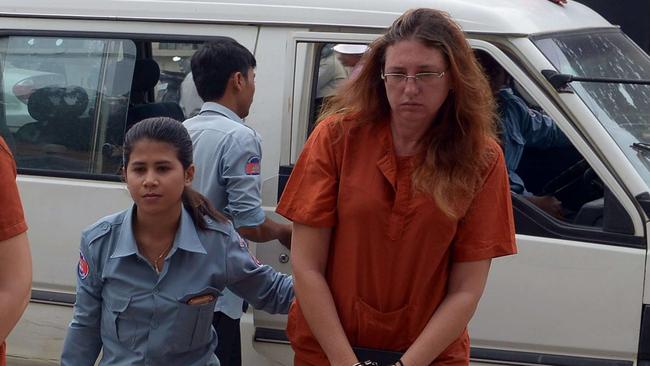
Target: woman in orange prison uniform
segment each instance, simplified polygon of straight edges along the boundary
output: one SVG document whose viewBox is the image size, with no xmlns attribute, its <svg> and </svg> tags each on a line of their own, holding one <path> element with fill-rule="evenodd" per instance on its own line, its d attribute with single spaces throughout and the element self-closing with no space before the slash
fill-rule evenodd
<svg viewBox="0 0 650 366">
<path fill-rule="evenodd" d="M 448 274 L 452 262 L 481 260 L 515 253 L 512 212 L 503 155 L 496 142 L 491 145 L 492 163 L 486 170 L 483 187 L 470 202 L 466 213 L 460 221 L 446 218 L 430 197 L 411 189 L 411 174 L 417 157 L 398 158 L 394 155 L 388 122 L 354 125 L 329 120 L 319 124 L 307 143 L 284 192 L 277 211 L 294 222 L 317 227 L 334 227 L 327 262 L 326 278 L 332 292 L 340 320 L 353 346 L 404 351 L 413 343 L 445 296 Z M 296 365 L 329 365 L 301 312 L 297 301 L 289 313 L 288 334 L 296 354 Z M 469 340 L 466 331 L 438 357 L 436 365 L 462 365 L 469 356 Z"/>
<path fill-rule="evenodd" d="M 299 246 L 312 244 L 296 241 L 299 224 L 314 228 L 331 228 L 328 249 L 320 249 L 325 260 L 323 275 L 335 307 L 335 312 L 350 346 L 406 352 L 421 335 L 447 295 L 454 267 L 464 262 L 487 261 L 492 258 L 515 253 L 513 220 L 507 174 L 501 149 L 491 136 L 483 146 L 484 159 L 474 158 L 482 163 L 473 195 L 453 198 L 460 214 L 453 218 L 443 212 L 432 196 L 413 188 L 413 172 L 426 156 L 424 150 L 411 156 L 397 154 L 394 134 L 395 112 L 388 119 L 364 121 L 359 117 L 335 115 L 321 122 L 309 138 L 294 169 L 276 211 L 294 222 L 294 252 L 292 259 L 295 268 L 301 254 Z M 287 330 L 295 355 L 295 366 L 353 365 L 357 360 L 352 355 L 344 360 L 333 361 L 338 355 L 351 350 L 343 345 L 327 354 L 319 342 L 336 337 L 336 327 L 330 328 L 337 319 L 322 311 L 330 300 L 324 295 L 322 303 L 315 303 L 311 292 L 301 297 L 298 272 L 294 271 L 297 299 L 290 311 Z M 412 364 L 450 365 L 467 365 L 469 361 L 469 339 L 465 326 L 469 318 L 458 322 L 458 335 L 451 335 L 435 355 L 422 356 L 424 346 L 420 348 L 418 364 L 411 357 Z M 415 100 L 421 90 L 429 101 L 438 81 L 411 80 L 405 75 L 421 73 L 418 65 L 429 61 L 422 55 L 413 62 L 405 61 L 404 74 L 395 77 L 393 87 L 401 80 L 403 93 L 412 93 Z M 312 315 L 319 311 L 309 324 L 301 305 L 309 299 Z M 319 339 L 314 335 L 314 318 L 326 330 Z M 401 43 L 425 53 L 420 44 Z M 487 273 L 486 268 L 479 288 L 481 293 Z M 444 316 L 455 316 L 448 305 Z M 304 286 L 315 287 L 311 276 Z M 372 53 L 366 67 L 373 67 Z M 386 84 L 389 101 L 393 91 Z M 403 366 L 410 366 L 404 353 Z M 418 83 L 422 89 L 408 90 Z M 487 82 L 481 84 L 488 94 Z"/>
</svg>

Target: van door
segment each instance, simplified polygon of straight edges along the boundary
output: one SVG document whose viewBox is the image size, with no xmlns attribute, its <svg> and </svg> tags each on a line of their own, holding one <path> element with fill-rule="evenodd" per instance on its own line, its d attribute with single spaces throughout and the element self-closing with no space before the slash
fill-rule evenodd
<svg viewBox="0 0 650 366">
<path fill-rule="evenodd" d="M 609 135 L 596 133 L 603 129 L 591 113 L 578 113 L 570 121 L 555 105 L 528 74 L 494 45 L 473 39 L 471 46 L 494 57 L 513 79 L 512 90 L 529 104 L 542 109 L 552 118 L 571 143 L 563 148 L 525 152 L 518 171 L 525 179 L 527 188 L 539 195 L 553 195 L 562 201 L 563 208 L 571 204 L 572 214 L 559 219 L 546 213 L 523 195 L 512 194 L 519 254 L 493 261 L 490 277 L 478 310 L 470 324 L 473 359 L 499 363 L 559 365 L 631 365 L 635 363 L 638 346 L 643 295 L 646 248 L 643 220 L 630 197 L 629 191 L 608 167 L 614 163 L 605 160 L 616 155 L 602 155 L 595 147 L 615 146 Z M 576 96 L 564 95 L 571 103 L 580 104 Z M 531 60 L 519 61 L 519 66 Z"/>
</svg>

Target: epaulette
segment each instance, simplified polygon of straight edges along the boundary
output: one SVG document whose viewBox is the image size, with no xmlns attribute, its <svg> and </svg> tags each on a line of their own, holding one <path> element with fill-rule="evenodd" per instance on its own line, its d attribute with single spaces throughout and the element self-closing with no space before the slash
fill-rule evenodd
<svg viewBox="0 0 650 366">
<path fill-rule="evenodd" d="M 111 223 L 105 220 L 96 223 L 92 225 L 84 231 L 85 237 L 86 235 L 88 245 L 91 245 L 93 242 L 107 234 L 111 231 L 112 227 Z"/>
<path fill-rule="evenodd" d="M 232 224 L 229 220 L 224 222 L 213 219 L 206 215 L 204 218 L 206 225 L 206 229 L 220 232 L 227 235 L 231 236 L 234 229 Z"/>
<path fill-rule="evenodd" d="M 124 215 L 124 211 L 102 218 L 93 224 L 88 227 L 83 231 L 83 235 L 87 238 L 88 245 L 91 245 L 93 242 L 109 233 L 117 222 L 121 223 L 122 221 L 120 218 Z"/>
</svg>

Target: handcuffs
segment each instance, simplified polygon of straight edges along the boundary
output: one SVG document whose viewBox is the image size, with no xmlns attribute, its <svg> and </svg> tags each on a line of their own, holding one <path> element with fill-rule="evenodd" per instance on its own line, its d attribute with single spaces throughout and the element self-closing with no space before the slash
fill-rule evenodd
<svg viewBox="0 0 650 366">
<path fill-rule="evenodd" d="M 353 366 L 379 366 L 377 362 L 366 360 L 367 361 L 358 362 L 352 365 Z M 404 365 L 401 360 L 400 360 L 395 363 L 388 366 L 404 366 Z"/>
</svg>

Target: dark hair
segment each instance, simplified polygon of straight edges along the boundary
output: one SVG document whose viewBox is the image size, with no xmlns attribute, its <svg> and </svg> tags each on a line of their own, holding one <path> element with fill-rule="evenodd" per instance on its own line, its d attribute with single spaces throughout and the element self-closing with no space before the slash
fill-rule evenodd
<svg viewBox="0 0 650 366">
<path fill-rule="evenodd" d="M 148 139 L 155 141 L 167 143 L 173 147 L 177 153 L 177 157 L 184 169 L 189 168 L 193 161 L 193 152 L 191 139 L 186 129 L 180 122 L 168 117 L 154 117 L 140 121 L 130 128 L 125 137 L 123 148 L 123 170 L 128 166 L 131 153 L 135 144 L 141 140 Z M 215 209 L 207 199 L 207 198 L 193 189 L 186 186 L 182 194 L 182 201 L 185 208 L 189 211 L 192 218 L 195 223 L 200 229 L 207 229 L 206 221 L 204 217 L 206 215 L 218 221 L 227 221 L 226 217 Z"/>
<path fill-rule="evenodd" d="M 438 49 L 446 59 L 452 89 L 437 114 L 424 138 L 427 145 L 426 157 L 413 173 L 412 180 L 415 188 L 432 196 L 443 211 L 450 217 L 457 218 L 461 212 L 456 203 L 459 197 L 470 197 L 479 185 L 490 156 L 490 140 L 496 141 L 495 126 L 495 106 L 490 88 L 461 29 L 447 13 L 432 9 L 420 8 L 407 11 L 396 20 L 382 37 L 373 42 L 362 59 L 363 67 L 353 82 L 343 84 L 336 95 L 330 99 L 320 119 L 331 117 L 339 120 L 354 119 L 377 124 L 390 118 L 391 110 L 383 81 L 380 76 L 384 68 L 386 51 L 389 47 L 402 41 L 415 40 L 428 47 Z"/>
<path fill-rule="evenodd" d="M 199 50 L 195 52 L 191 59 L 191 70 L 198 94 L 204 102 L 220 99 L 224 95 L 228 81 L 233 74 L 240 71 L 244 76 L 247 76 L 249 69 L 256 67 L 256 61 L 254 55 L 247 49 L 232 38 L 224 37 L 220 37 L 216 40 L 205 43 Z"/>
<path fill-rule="evenodd" d="M 489 77 L 493 77 L 504 71 L 502 67 L 494 58 L 484 51 L 480 50 L 475 50 L 474 54 L 481 67 L 485 74 Z"/>
<path fill-rule="evenodd" d="M 475 50 L 474 52 L 475 56 L 481 67 L 483 71 L 488 78 L 488 80 L 493 91 L 497 90 L 503 85 L 498 85 L 496 84 L 502 76 L 506 78 L 506 83 L 509 78 L 509 75 L 505 69 L 499 64 L 499 62 L 486 52 L 481 50 Z"/>
</svg>

